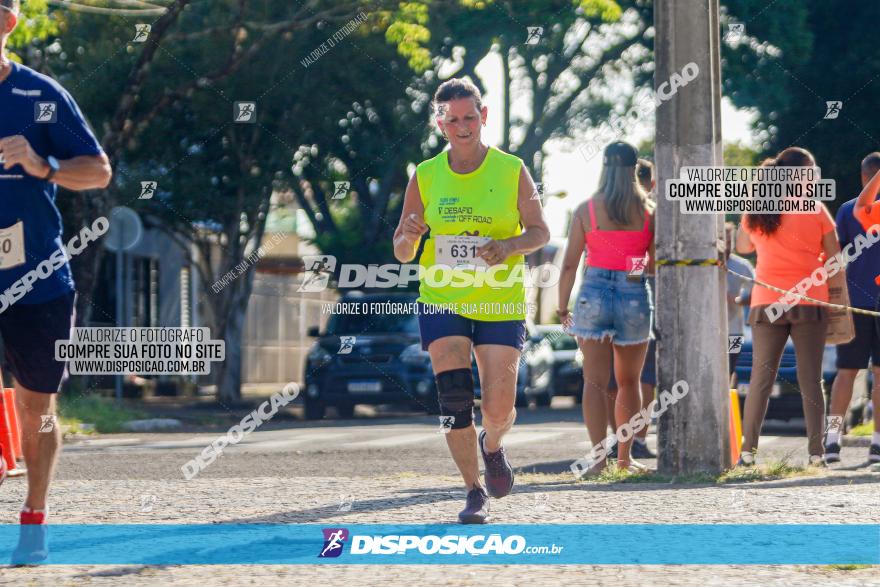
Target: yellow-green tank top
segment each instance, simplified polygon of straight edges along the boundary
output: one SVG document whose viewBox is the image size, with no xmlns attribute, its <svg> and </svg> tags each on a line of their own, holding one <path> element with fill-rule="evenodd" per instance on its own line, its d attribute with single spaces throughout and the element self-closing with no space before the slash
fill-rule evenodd
<svg viewBox="0 0 880 587">
<path fill-rule="evenodd" d="M 484 321 L 521 320 L 525 318 L 525 290 L 522 277 L 526 269 L 523 255 L 513 255 L 502 263 L 502 268 L 495 270 L 495 282 L 505 282 L 504 287 L 494 287 L 490 284 L 477 282 L 468 287 L 455 287 L 454 283 L 473 280 L 475 271 L 471 269 L 454 269 L 450 285 L 437 285 L 438 279 L 432 279 L 434 285 L 427 283 L 426 273 L 435 263 L 435 237 L 439 235 L 464 235 L 489 237 L 497 241 L 519 235 L 522 231 L 518 206 L 519 179 L 523 163 L 519 158 L 490 146 L 488 152 L 479 168 L 470 173 L 462 174 L 453 172 L 449 165 L 447 150 L 419 164 L 416 171 L 417 180 L 425 213 L 425 221 L 430 230 L 419 263 L 422 268 L 420 275 L 420 302 L 446 307 L 467 318 Z"/>
</svg>

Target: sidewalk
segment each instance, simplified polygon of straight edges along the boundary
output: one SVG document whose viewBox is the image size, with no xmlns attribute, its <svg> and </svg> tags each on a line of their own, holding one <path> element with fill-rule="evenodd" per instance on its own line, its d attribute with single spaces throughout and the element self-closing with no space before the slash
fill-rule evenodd
<svg viewBox="0 0 880 587">
<path fill-rule="evenodd" d="M 312 523 L 336 526 L 354 523 L 453 523 L 465 496 L 457 478 L 406 473 L 372 478 L 347 476 L 283 478 L 275 477 L 178 480 L 59 480 L 53 488 L 53 519 L 67 523 Z M 755 523 L 788 524 L 880 523 L 880 473 L 862 469 L 752 483 L 721 485 L 572 482 L 569 475 L 520 475 L 514 494 L 491 504 L 495 523 Z M 116 567 L 53 567 L 3 568 L 0 584 L 42 582 L 108 585 L 122 579 L 132 584 L 226 585 L 281 580 L 291 584 L 401 585 L 414 582 L 443 585 L 486 585 L 489 578 L 495 584 L 528 585 L 719 585 L 813 585 L 826 580 L 838 585 L 880 585 L 878 568 L 845 570 L 824 566 L 702 567 L 640 566 L 562 567 L 513 565 L 504 567 L 308 566 Z M 10 523 L 24 496 L 24 484 L 7 482 L 0 493 L 0 521 Z"/>
</svg>

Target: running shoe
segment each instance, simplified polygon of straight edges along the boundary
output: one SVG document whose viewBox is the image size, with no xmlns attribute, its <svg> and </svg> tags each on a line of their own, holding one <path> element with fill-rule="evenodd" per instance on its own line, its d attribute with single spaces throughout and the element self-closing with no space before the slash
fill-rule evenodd
<svg viewBox="0 0 880 587">
<path fill-rule="evenodd" d="M 868 458 L 869 462 L 874 463 L 880 463 L 880 444 L 871 444 L 869 451 L 869 455 Z"/>
<path fill-rule="evenodd" d="M 823 455 L 810 455 L 809 457 L 808 466 L 818 468 L 826 468 L 826 463 L 824 459 Z"/>
<path fill-rule="evenodd" d="M 825 452 L 824 457 L 824 461 L 826 464 L 839 463 L 841 459 L 840 458 L 840 444 L 835 442 L 827 443 L 824 448 Z"/>
<path fill-rule="evenodd" d="M 467 495 L 465 509 L 460 512 L 458 516 L 460 523 L 465 524 L 485 524 L 489 517 L 489 497 L 482 488 L 477 487 L 470 490 Z"/>
<path fill-rule="evenodd" d="M 34 510 L 30 508 L 23 508 L 20 514 L 20 532 L 18 544 L 12 554 L 11 561 L 12 565 L 27 565 L 42 562 L 48 557 L 48 526 L 46 522 L 46 511 Z"/>
<path fill-rule="evenodd" d="M 631 455 L 633 458 L 654 459 L 656 458 L 656 454 L 651 451 L 644 439 L 635 438 L 631 446 Z"/>
<path fill-rule="evenodd" d="M 35 510 L 31 508 L 24 507 L 20 513 L 20 524 L 25 525 L 41 525 L 46 524 L 46 510 Z"/>
<path fill-rule="evenodd" d="M 514 473 L 512 467 L 508 461 L 503 446 L 498 451 L 491 453 L 487 452 L 484 448 L 484 440 L 486 436 L 486 431 L 482 430 L 479 436 L 478 440 L 485 467 L 485 484 L 489 496 L 496 498 L 501 498 L 509 494 L 514 484 Z"/>
<path fill-rule="evenodd" d="M 757 464 L 754 456 L 752 453 L 744 452 L 740 456 L 735 466 L 738 467 L 753 467 Z"/>
<path fill-rule="evenodd" d="M 618 460 L 618 444 L 616 441 L 608 451 L 607 449 L 606 456 L 607 459 Z"/>
</svg>

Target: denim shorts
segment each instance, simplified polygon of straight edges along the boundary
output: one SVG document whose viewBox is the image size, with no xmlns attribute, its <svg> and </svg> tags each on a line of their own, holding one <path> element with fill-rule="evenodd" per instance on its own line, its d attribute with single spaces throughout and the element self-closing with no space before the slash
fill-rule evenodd
<svg viewBox="0 0 880 587">
<path fill-rule="evenodd" d="M 641 276 L 638 281 L 628 280 L 628 272 L 588 267 L 583 277 L 583 282 L 575 304 L 573 315 L 573 325 L 569 332 L 576 336 L 593 340 L 604 340 L 609 337 L 611 342 L 618 345 L 631 345 L 647 342 L 653 338 L 652 328 L 653 310 L 650 293 L 650 287 L 645 276 Z"/>
</svg>

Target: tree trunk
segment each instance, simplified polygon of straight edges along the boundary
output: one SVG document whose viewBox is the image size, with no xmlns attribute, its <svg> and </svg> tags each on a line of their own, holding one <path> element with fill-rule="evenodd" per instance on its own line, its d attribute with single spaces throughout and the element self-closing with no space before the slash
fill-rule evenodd
<svg viewBox="0 0 880 587">
<path fill-rule="evenodd" d="M 217 396 L 222 402 L 235 403 L 241 399 L 242 373 L 242 355 L 241 346 L 244 332 L 247 304 L 251 293 L 254 272 L 250 270 L 244 278 L 245 282 L 232 293 L 233 299 L 226 318 L 222 336 L 225 344 L 225 360 L 217 365 L 219 369 L 217 376 Z"/>
</svg>

